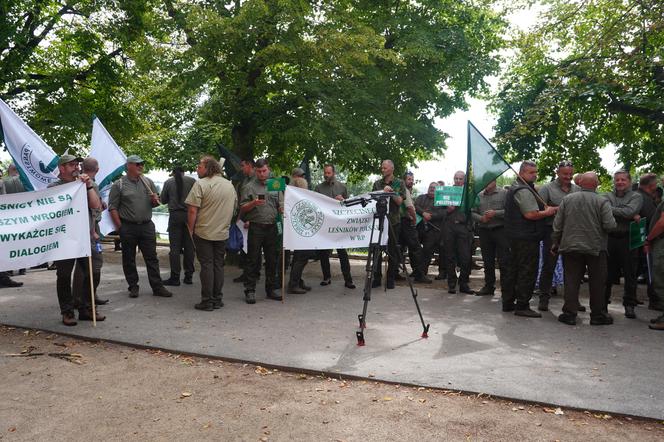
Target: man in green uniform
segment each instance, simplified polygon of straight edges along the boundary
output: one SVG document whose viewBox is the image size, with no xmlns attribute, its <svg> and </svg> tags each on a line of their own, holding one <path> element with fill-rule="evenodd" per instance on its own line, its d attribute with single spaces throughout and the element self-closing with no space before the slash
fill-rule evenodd
<svg viewBox="0 0 664 442">
<path fill-rule="evenodd" d="M 240 161 L 240 170 L 232 177 L 231 181 L 236 191 L 238 202 L 240 201 L 241 192 L 243 187 L 255 176 L 255 163 L 253 158 L 245 158 Z M 249 263 L 247 255 L 243 250 L 239 250 L 239 260 L 238 265 L 242 270 L 242 274 L 232 280 L 235 283 L 244 283 L 246 279 L 247 268 Z M 237 214 L 239 217 L 239 209 Z"/>
<path fill-rule="evenodd" d="M 318 184 L 315 189 L 316 192 L 337 200 L 341 201 L 348 198 L 347 186 L 336 179 L 336 173 L 334 165 L 330 164 L 325 164 L 323 170 L 324 181 Z M 345 283 L 345 287 L 352 289 L 356 288 L 352 279 L 348 255 L 346 249 L 336 249 L 338 257 Z M 331 282 L 331 272 L 329 259 L 331 250 L 320 250 L 317 254 L 320 261 L 321 269 L 323 276 L 320 285 L 329 285 Z"/>
<path fill-rule="evenodd" d="M 502 292 L 503 312 L 513 311 L 518 316 L 540 318 L 541 314 L 530 309 L 529 303 L 533 293 L 537 275 L 539 244 L 544 235 L 545 223 L 545 218 L 555 215 L 558 207 L 545 207 L 533 185 L 537 179 L 537 165 L 531 161 L 523 161 L 518 172 L 520 177 L 511 187 L 508 191 L 505 204 L 505 230 L 511 246 L 511 252 L 510 261 L 507 272 L 503 275 Z"/>
<path fill-rule="evenodd" d="M 222 291 L 224 279 L 224 261 L 226 241 L 229 237 L 229 230 L 237 202 L 236 194 L 231 182 L 223 177 L 221 166 L 217 160 L 210 156 L 203 156 L 197 167 L 197 173 L 200 179 L 195 182 L 185 201 L 188 208 L 188 233 L 193 239 L 195 243 L 197 256 L 201 266 L 200 274 L 201 284 L 201 302 L 195 305 L 195 309 L 210 311 L 223 307 L 222 296 Z"/>
<path fill-rule="evenodd" d="M 445 248 L 445 257 L 447 261 L 447 271 L 448 293 L 455 294 L 458 279 L 460 292 L 466 294 L 475 294 L 468 285 L 470 277 L 472 256 L 471 255 L 471 244 L 474 238 L 472 224 L 472 220 L 468 220 L 463 210 L 460 207 L 450 206 L 446 209 L 446 217 L 443 229 L 443 240 Z M 462 171 L 457 171 L 454 175 L 454 186 L 463 187 L 465 182 L 465 173 Z M 460 273 L 457 279 L 456 268 L 458 262 Z"/>
<path fill-rule="evenodd" d="M 650 173 L 646 173 L 640 177 L 639 184 L 637 191 L 641 196 L 643 202 L 642 207 L 639 213 L 641 219 L 645 218 L 647 223 L 651 223 L 657 208 L 655 200 L 657 185 L 657 175 Z M 649 304 L 648 309 L 653 310 L 664 311 L 664 303 L 655 294 L 652 283 L 647 276 L 647 260 L 644 248 L 640 246 L 638 261 L 634 264 L 637 271 L 637 275 L 639 275 L 641 268 L 646 275 L 647 287 L 647 292 L 649 300 Z"/>
<path fill-rule="evenodd" d="M 401 231 L 399 235 L 401 250 L 407 249 L 412 270 L 412 276 L 415 282 L 422 283 L 431 283 L 432 281 L 428 278 L 424 272 L 423 252 L 417 229 L 417 221 L 416 210 L 412 196 L 414 181 L 414 174 L 411 172 L 407 172 L 404 176 L 404 184 L 406 188 L 406 197 L 401 206 L 401 220 L 400 225 Z M 405 259 L 404 255 L 401 259 Z"/>
<path fill-rule="evenodd" d="M 422 248 L 422 257 L 423 267 L 422 272 L 426 277 L 435 250 L 441 242 L 441 229 L 445 218 L 446 212 L 445 208 L 441 206 L 438 207 L 434 206 L 435 189 L 439 184 L 433 181 L 429 186 L 426 194 L 419 195 L 414 202 L 416 213 L 424 219 L 419 226 L 419 235 Z M 439 268 L 445 268 L 442 264 Z"/>
<path fill-rule="evenodd" d="M 56 261 L 57 275 L 56 288 L 61 312 L 63 325 L 72 326 L 77 324 L 74 313 L 76 298 L 81 298 L 78 306 L 79 320 L 93 320 L 92 310 L 90 302 L 91 298 L 82 294 L 75 296 L 72 289 L 72 272 L 76 265 L 83 274 L 83 285 L 89 287 L 90 274 L 88 268 L 88 260 L 84 257 Z M 91 184 L 89 176 L 80 173 L 79 164 L 83 159 L 69 154 L 64 154 L 58 159 L 59 179 L 49 184 L 48 188 L 80 180 L 86 185 L 88 207 L 92 209 L 101 209 L 101 201 Z M 106 317 L 96 312 L 96 321 L 103 321 Z"/>
<path fill-rule="evenodd" d="M 128 284 L 129 296 L 135 299 L 139 294 L 139 278 L 136 266 L 136 247 L 140 249 L 147 268 L 148 278 L 154 296 L 171 297 L 172 293 L 165 288 L 160 276 L 159 263 L 156 251 L 156 233 L 155 226 L 152 220 L 152 208 L 159 205 L 159 197 L 154 183 L 148 178 L 142 175 L 144 163 L 143 159 L 137 155 L 131 155 L 127 158 L 126 169 L 126 174 L 112 185 L 109 196 L 109 211 L 112 219 L 120 236 L 122 247 L 122 258 L 124 275 Z"/>
<path fill-rule="evenodd" d="M 479 205 L 472 208 L 472 215 L 477 227 L 484 267 L 484 286 L 475 295 L 482 295 L 494 296 L 496 278 L 495 273 L 495 259 L 498 258 L 501 275 L 506 274 L 509 256 L 509 244 L 504 229 L 504 208 L 507 191 L 502 188 L 497 188 L 496 181 L 492 181 L 479 195 Z"/>
<path fill-rule="evenodd" d="M 249 304 L 254 304 L 256 285 L 260 273 L 262 250 L 265 260 L 265 284 L 266 298 L 274 300 L 282 300 L 282 296 L 275 293 L 276 285 L 277 245 L 278 230 L 276 225 L 278 215 L 283 209 L 280 196 L 281 192 L 268 192 L 266 182 L 270 174 L 268 162 L 264 159 L 260 159 L 255 162 L 255 177 L 242 187 L 240 199 L 240 218 L 249 222 L 248 243 L 248 264 L 245 284 L 245 301 Z"/>
<path fill-rule="evenodd" d="M 579 180 L 582 190 L 566 197 L 560 202 L 553 226 L 551 253 L 561 253 L 563 257 L 565 283 L 563 313 L 559 315 L 558 320 L 569 325 L 576 325 L 576 319 L 579 308 L 579 289 L 584 273 L 588 268 L 591 317 L 590 325 L 608 325 L 614 322 L 607 312 L 603 291 L 607 275 L 606 256 L 607 233 L 615 228 L 616 224 L 610 205 L 607 200 L 595 193 L 599 182 L 597 175 L 592 171 L 582 175 Z"/>
<path fill-rule="evenodd" d="M 638 249 L 630 250 L 629 243 L 629 226 L 631 222 L 637 222 L 641 219 L 639 213 L 643 204 L 643 200 L 640 194 L 631 190 L 631 174 L 627 171 L 621 170 L 614 173 L 614 190 L 604 195 L 611 204 L 613 214 L 617 223 L 617 228 L 609 234 L 608 245 L 608 275 L 605 287 L 605 293 L 607 305 L 610 301 L 614 276 L 622 273 L 624 280 L 623 304 L 626 317 L 632 319 L 636 318 L 634 310 L 637 304 L 636 294 L 637 284 L 637 278 L 635 265 L 638 258 Z"/>
<path fill-rule="evenodd" d="M 388 235 L 388 244 L 387 248 L 388 256 L 388 266 L 386 280 L 386 289 L 395 289 L 395 281 L 399 268 L 399 250 L 398 252 L 400 225 L 400 207 L 406 196 L 405 190 L 405 186 L 402 180 L 394 176 L 394 164 L 392 160 L 387 159 L 382 161 L 381 166 L 382 179 L 376 181 L 373 185 L 372 191 L 394 192 L 398 194 L 389 198 L 388 211 L 387 219 L 389 226 L 385 226 L 386 232 L 383 233 Z M 373 288 L 380 287 L 382 278 L 382 270 L 380 266 L 374 275 L 373 282 Z"/>
<path fill-rule="evenodd" d="M 652 265 L 651 271 L 653 288 L 655 297 L 662 303 L 664 300 L 664 202 L 660 202 L 650 222 L 650 229 L 645 247 L 646 253 L 650 253 Z M 649 327 L 654 330 L 664 330 L 664 313 L 658 317 L 652 320 Z"/>
<path fill-rule="evenodd" d="M 539 299 L 538 310 L 543 311 L 548 311 L 548 307 L 551 294 L 553 276 L 556 264 L 558 260 L 558 255 L 550 252 L 552 243 L 551 238 L 553 222 L 554 217 L 550 217 L 546 219 L 546 226 L 543 239 L 542 260 L 542 268 L 539 281 Z M 573 164 L 569 161 L 561 161 L 558 165 L 556 172 L 557 178 L 541 187 L 539 193 L 542 199 L 547 206 L 555 207 L 559 206 L 563 198 L 573 192 L 581 190 L 572 180 L 574 173 Z"/>
<path fill-rule="evenodd" d="M 184 267 L 184 276 L 183 283 L 192 285 L 192 278 L 194 271 L 194 247 L 192 239 L 187 229 L 187 207 L 184 202 L 193 186 L 196 180 L 189 176 L 184 176 L 184 169 L 180 166 L 175 166 L 169 179 L 164 184 L 161 194 L 161 204 L 168 204 L 169 216 L 168 226 L 169 244 L 170 277 L 163 284 L 167 286 L 180 286 L 180 268 Z M 180 255 L 184 255 L 181 267 Z"/>
</svg>

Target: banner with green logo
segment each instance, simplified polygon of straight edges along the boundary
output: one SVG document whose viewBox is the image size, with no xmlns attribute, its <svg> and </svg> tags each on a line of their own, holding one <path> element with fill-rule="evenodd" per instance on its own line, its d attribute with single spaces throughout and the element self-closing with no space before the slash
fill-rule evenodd
<svg viewBox="0 0 664 442">
<path fill-rule="evenodd" d="M 368 247 L 372 231 L 375 208 L 375 201 L 365 207 L 359 206 L 345 207 L 339 201 L 315 192 L 288 185 L 285 195 L 284 211 L 283 240 L 284 248 L 288 250 L 322 250 L 346 248 L 363 248 Z M 388 233 L 386 228 L 381 239 L 381 244 L 386 245 Z M 378 237 L 378 227 L 376 224 L 374 232 L 374 242 Z M 385 226 L 390 225 L 385 221 Z"/>
<path fill-rule="evenodd" d="M 285 180 L 282 176 L 282 178 L 271 178 L 267 180 L 266 181 L 266 187 L 268 191 L 273 192 L 285 191 L 286 189 L 286 185 Z"/>
</svg>

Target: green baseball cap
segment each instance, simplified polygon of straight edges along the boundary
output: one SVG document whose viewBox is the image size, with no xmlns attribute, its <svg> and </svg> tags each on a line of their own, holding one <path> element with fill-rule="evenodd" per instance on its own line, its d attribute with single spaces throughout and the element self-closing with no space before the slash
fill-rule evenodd
<svg viewBox="0 0 664 442">
<path fill-rule="evenodd" d="M 129 163 L 144 163 L 145 161 L 138 155 L 134 155 L 136 154 L 128 156 L 126 162 Z"/>
<path fill-rule="evenodd" d="M 60 156 L 58 161 L 58 165 L 63 165 L 73 161 L 82 162 L 83 158 L 73 155 L 66 153 L 61 156 Z"/>
</svg>

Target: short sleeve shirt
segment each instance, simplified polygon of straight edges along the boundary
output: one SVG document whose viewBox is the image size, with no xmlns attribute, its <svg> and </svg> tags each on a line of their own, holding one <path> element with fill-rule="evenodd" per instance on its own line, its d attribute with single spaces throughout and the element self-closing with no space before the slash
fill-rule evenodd
<svg viewBox="0 0 664 442">
<path fill-rule="evenodd" d="M 243 186 L 241 190 L 240 203 L 241 206 L 261 197 L 265 197 L 266 204 L 254 207 L 243 215 L 243 219 L 246 221 L 264 224 L 275 224 L 280 204 L 279 194 L 282 192 L 268 192 L 265 184 L 261 184 L 257 178 L 252 178 L 247 184 Z"/>
<path fill-rule="evenodd" d="M 236 192 L 231 182 L 219 175 L 205 177 L 195 182 L 185 201 L 185 204 L 199 208 L 194 229 L 194 234 L 203 239 L 211 241 L 223 241 L 228 239 L 230 225 L 236 205 Z"/>
<path fill-rule="evenodd" d="M 538 211 L 540 210 L 535 197 L 531 191 L 525 189 L 519 191 L 514 194 L 514 200 L 523 215 L 529 212 Z"/>
<path fill-rule="evenodd" d="M 158 193 L 153 181 L 146 177 L 139 178 L 135 181 L 130 179 L 125 175 L 113 184 L 109 196 L 109 210 L 117 210 L 120 218 L 130 222 L 141 223 L 150 221 L 152 217 L 152 204 L 148 187 L 154 193 Z"/>
</svg>

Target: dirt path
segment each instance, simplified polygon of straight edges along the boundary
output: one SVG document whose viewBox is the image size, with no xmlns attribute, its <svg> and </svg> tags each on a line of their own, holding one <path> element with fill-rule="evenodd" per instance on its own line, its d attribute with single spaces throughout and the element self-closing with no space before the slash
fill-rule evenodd
<svg viewBox="0 0 664 442">
<path fill-rule="evenodd" d="M 112 344 L 86 342 L 58 335 L 0 327 L 0 392 L 0 440 L 243 440 L 252 441 L 305 440 L 309 441 L 422 440 L 663 440 L 664 422 L 658 422 L 559 409 L 441 391 L 364 381 L 346 381 L 302 374 L 273 371 L 260 367 L 132 348 Z M 48 353 L 67 353 L 75 355 L 68 359 L 52 356 Z M 39 356 L 7 356 L 22 353 L 46 353 Z"/>
</svg>

